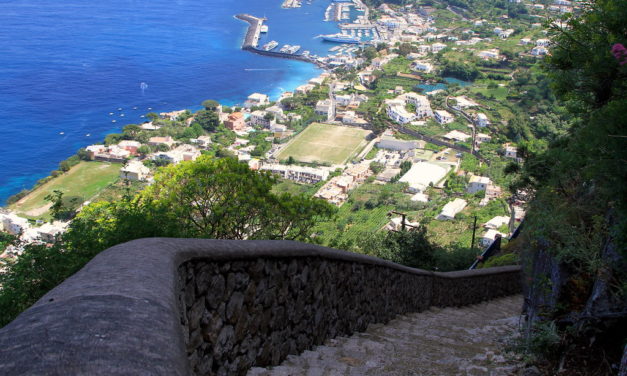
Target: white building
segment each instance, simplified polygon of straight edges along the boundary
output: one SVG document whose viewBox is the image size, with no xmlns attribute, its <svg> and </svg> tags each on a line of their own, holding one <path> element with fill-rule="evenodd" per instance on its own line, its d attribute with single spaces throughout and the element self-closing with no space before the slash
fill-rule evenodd
<svg viewBox="0 0 627 376">
<path fill-rule="evenodd" d="M 478 113 L 476 116 L 476 125 L 480 127 L 485 127 L 489 125 L 490 123 L 488 117 L 483 113 Z"/>
<path fill-rule="evenodd" d="M 430 184 L 435 185 L 447 175 L 448 169 L 440 165 L 424 162 L 414 163 L 407 173 L 400 178 L 398 182 L 403 182 L 408 183 L 410 192 L 417 193 L 423 193 Z"/>
<path fill-rule="evenodd" d="M 349 94 L 344 94 L 346 95 L 336 95 L 335 98 L 336 101 L 339 106 L 341 106 L 345 107 L 350 105 L 353 100 L 353 96 Z"/>
<path fill-rule="evenodd" d="M 485 228 L 492 229 L 497 229 L 502 226 L 505 225 L 509 224 L 510 218 L 506 216 L 496 216 L 493 218 L 484 225 Z"/>
<path fill-rule="evenodd" d="M 488 50 L 483 50 L 477 53 L 477 56 L 481 58 L 486 60 L 489 59 L 497 59 L 499 56 L 499 50 L 495 49 L 490 49 Z"/>
<path fill-rule="evenodd" d="M 249 108 L 257 106 L 264 106 L 269 104 L 270 100 L 268 96 L 264 94 L 256 93 L 252 93 L 254 94 L 249 95 L 244 105 L 245 108 Z"/>
<path fill-rule="evenodd" d="M 467 193 L 474 194 L 481 191 L 485 191 L 488 185 L 491 184 L 491 180 L 487 177 L 477 176 L 472 176 L 466 189 Z"/>
<path fill-rule="evenodd" d="M 13 213 L 8 213 L 6 214 L 0 214 L 0 225 L 2 230 L 12 235 L 19 235 L 29 229 L 30 225 L 27 219 L 20 217 Z"/>
<path fill-rule="evenodd" d="M 328 170 L 324 169 L 292 165 L 270 164 L 265 164 L 259 169 L 269 171 L 282 177 L 282 178 L 292 180 L 297 182 L 313 184 L 327 179 L 329 174 Z"/>
<path fill-rule="evenodd" d="M 428 73 L 432 72 L 433 68 L 433 65 L 427 62 L 419 61 L 414 61 L 411 66 L 415 70 L 421 72 Z"/>
<path fill-rule="evenodd" d="M 145 181 L 150 173 L 150 169 L 141 162 L 136 160 L 130 160 L 120 171 L 120 177 L 123 179 L 127 179 L 133 181 Z"/>
<path fill-rule="evenodd" d="M 437 110 L 435 111 L 434 112 L 434 116 L 436 121 L 441 124 L 446 124 L 450 123 L 454 121 L 454 116 L 448 112 L 444 110 Z"/>
<path fill-rule="evenodd" d="M 390 119 L 397 123 L 404 124 L 408 123 L 416 119 L 417 115 L 415 113 L 411 113 L 406 109 L 404 101 L 397 99 L 392 100 L 386 100 L 387 108 L 387 114 Z"/>
<path fill-rule="evenodd" d="M 437 53 L 447 47 L 447 45 L 442 43 L 435 43 L 431 45 L 431 52 L 433 53 Z"/>
<path fill-rule="evenodd" d="M 484 142 L 488 142 L 492 139 L 490 135 L 482 133 L 478 133 L 476 136 L 476 141 L 479 145 L 480 144 Z"/>
<path fill-rule="evenodd" d="M 545 47 L 541 46 L 537 46 L 532 49 L 531 54 L 534 56 L 542 56 L 547 55 L 549 51 Z"/>
<path fill-rule="evenodd" d="M 253 126 L 260 126 L 266 128 L 270 128 L 274 122 L 274 115 L 269 113 L 265 111 L 257 110 L 258 111 L 253 111 L 250 115 L 248 119 L 249 124 Z"/>
<path fill-rule="evenodd" d="M 319 115 L 326 116 L 328 122 L 329 121 L 334 120 L 335 116 L 335 102 L 330 99 L 326 99 L 317 102 L 315 110 L 315 113 Z"/>
<path fill-rule="evenodd" d="M 490 246 L 497 236 L 499 236 L 503 237 L 505 235 L 495 230 L 491 229 L 482 234 L 480 238 L 479 237 L 479 242 L 482 246 L 486 247 Z"/>
<path fill-rule="evenodd" d="M 458 213 L 460 212 L 466 207 L 467 203 L 464 199 L 456 198 L 456 199 L 446 204 L 443 208 L 441 212 L 435 219 L 442 220 L 453 220 Z"/>
<path fill-rule="evenodd" d="M 431 108 L 429 100 L 426 96 L 417 94 L 418 93 L 411 92 L 401 96 L 404 100 L 406 104 L 413 104 L 416 108 L 416 114 L 418 118 L 433 117 L 433 112 Z"/>
<path fill-rule="evenodd" d="M 443 138 L 454 141 L 460 142 L 464 142 L 473 136 L 457 130 L 452 130 L 443 136 Z"/>
<path fill-rule="evenodd" d="M 53 243 L 56 239 L 57 235 L 64 233 L 67 229 L 69 225 L 69 222 L 64 222 L 56 221 L 52 223 L 46 223 L 39 227 L 35 229 L 37 233 L 38 238 L 44 242 L 49 243 Z"/>
</svg>

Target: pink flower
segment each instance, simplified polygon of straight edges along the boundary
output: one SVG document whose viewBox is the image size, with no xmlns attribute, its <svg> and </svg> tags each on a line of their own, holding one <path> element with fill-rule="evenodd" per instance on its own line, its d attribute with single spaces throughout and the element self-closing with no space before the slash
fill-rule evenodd
<svg viewBox="0 0 627 376">
<path fill-rule="evenodd" d="M 619 63 L 621 66 L 627 63 L 627 48 L 623 45 L 619 43 L 615 43 L 612 47 L 611 51 L 615 58 Z"/>
</svg>

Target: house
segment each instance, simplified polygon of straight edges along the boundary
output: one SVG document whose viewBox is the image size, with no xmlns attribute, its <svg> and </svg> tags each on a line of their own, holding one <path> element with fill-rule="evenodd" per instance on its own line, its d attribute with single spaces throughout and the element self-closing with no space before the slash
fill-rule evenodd
<svg viewBox="0 0 627 376">
<path fill-rule="evenodd" d="M 415 106 L 416 110 L 416 114 L 418 118 L 433 117 L 433 112 L 431 108 L 429 100 L 426 96 L 417 94 L 417 93 L 412 92 L 403 95 L 402 97 L 406 104 L 411 104 Z"/>
<path fill-rule="evenodd" d="M 274 122 L 274 115 L 269 113 L 265 111 L 257 110 L 258 111 L 253 111 L 250 115 L 248 119 L 249 124 L 253 126 L 260 126 L 266 128 L 270 128 Z"/>
<path fill-rule="evenodd" d="M 274 115 L 276 120 L 279 121 L 283 120 L 285 117 L 285 115 L 283 111 L 279 106 L 275 105 L 265 109 L 266 112 L 270 114 Z"/>
<path fill-rule="evenodd" d="M 190 142 L 197 145 L 199 147 L 204 148 L 208 148 L 211 144 L 212 142 L 210 136 L 203 135 L 195 139 L 190 139 Z"/>
<path fill-rule="evenodd" d="M 441 124 L 446 124 L 450 123 L 454 121 L 454 116 L 448 112 L 444 110 L 437 110 L 435 111 L 434 112 L 434 116 L 436 121 Z"/>
<path fill-rule="evenodd" d="M 344 94 L 346 95 L 336 95 L 335 98 L 337 105 L 345 107 L 349 105 L 353 100 L 353 96 L 348 94 Z"/>
<path fill-rule="evenodd" d="M 42 241 L 46 243 L 54 243 L 57 236 L 65 232 L 69 226 L 69 222 L 54 221 L 53 223 L 46 223 L 39 227 L 35 229 L 37 233 L 37 237 Z"/>
<path fill-rule="evenodd" d="M 481 133 L 477 133 L 476 136 L 476 142 L 479 144 L 491 141 L 491 136 L 487 134 Z"/>
<path fill-rule="evenodd" d="M 334 120 L 335 116 L 335 102 L 330 99 L 324 99 L 326 100 L 321 100 L 317 102 L 315 109 L 315 113 L 318 115 L 326 116 L 326 120 L 329 121 Z"/>
<path fill-rule="evenodd" d="M 501 226 L 509 224 L 510 218 L 511 217 L 505 216 L 496 216 L 484 224 L 484 227 L 488 229 L 495 229 L 495 230 L 501 227 Z"/>
<path fill-rule="evenodd" d="M 491 245 L 497 237 L 502 237 L 505 235 L 495 230 L 491 229 L 482 234 L 480 238 L 479 237 L 479 242 L 482 246 L 487 247 Z"/>
<path fill-rule="evenodd" d="M 5 214 L 0 213 L 0 229 L 12 235 L 20 235 L 31 227 L 27 219 L 20 217 L 13 213 L 9 213 Z"/>
<path fill-rule="evenodd" d="M 487 50 L 478 51 L 477 56 L 485 60 L 492 59 L 497 59 L 499 56 L 499 50 L 495 49 L 491 49 Z"/>
<path fill-rule="evenodd" d="M 145 122 L 140 125 L 140 128 L 143 130 L 157 130 L 161 128 L 160 126 L 155 125 L 151 122 Z"/>
<path fill-rule="evenodd" d="M 328 170 L 324 169 L 293 165 L 271 164 L 265 164 L 260 167 L 261 170 L 269 171 L 280 176 L 284 179 L 295 181 L 301 183 L 314 184 L 327 179 L 329 174 Z"/>
<path fill-rule="evenodd" d="M 502 188 L 493 184 L 489 184 L 486 189 L 485 198 L 489 200 L 498 198 L 502 196 Z"/>
<path fill-rule="evenodd" d="M 459 142 L 464 142 L 468 139 L 472 137 L 472 136 L 457 130 L 452 130 L 443 136 L 443 138 Z"/>
<path fill-rule="evenodd" d="M 428 73 L 432 72 L 433 68 L 433 65 L 427 62 L 419 61 L 414 61 L 411 65 L 411 69 L 421 72 Z"/>
<path fill-rule="evenodd" d="M 227 119 L 224 123 L 225 127 L 231 130 L 236 131 L 242 131 L 245 127 L 244 114 L 240 112 L 236 112 L 229 114 L 229 115 Z"/>
<path fill-rule="evenodd" d="M 437 53 L 441 51 L 442 50 L 447 47 L 447 45 L 442 43 L 435 43 L 431 45 L 431 52 L 433 53 Z"/>
<path fill-rule="evenodd" d="M 541 46 L 537 46 L 532 49 L 531 54 L 534 56 L 542 56 L 547 55 L 549 51 L 545 47 Z"/>
<path fill-rule="evenodd" d="M 488 117 L 483 113 L 477 113 L 475 121 L 476 125 L 480 127 L 485 127 L 489 125 L 490 125 L 490 123 Z"/>
<path fill-rule="evenodd" d="M 515 159 L 517 159 L 518 158 L 517 153 L 517 147 L 513 146 L 510 144 L 505 144 L 504 147 L 504 156 L 508 158 Z"/>
<path fill-rule="evenodd" d="M 457 214 L 463 210 L 466 207 L 467 203 L 464 199 L 457 198 L 456 199 L 446 204 L 443 208 L 441 212 L 436 218 L 438 220 L 453 220 Z"/>
<path fill-rule="evenodd" d="M 388 117 L 397 123 L 404 124 L 408 123 L 416 119 L 417 115 L 415 113 L 411 113 L 407 110 L 403 101 L 397 99 L 395 100 L 386 100 L 387 108 L 386 112 L 387 112 Z"/>
<path fill-rule="evenodd" d="M 474 194 L 483 191 L 485 191 L 490 183 L 491 185 L 491 180 L 487 177 L 477 176 L 473 175 L 470 179 L 469 183 L 466 189 L 467 193 Z"/>
<path fill-rule="evenodd" d="M 133 155 L 137 155 L 137 151 L 138 149 L 141 145 L 141 143 L 137 141 L 128 140 L 124 140 L 118 143 L 118 147 L 128 151 Z"/>
<path fill-rule="evenodd" d="M 108 148 L 104 145 L 90 145 L 85 148 L 88 154 L 90 159 L 93 160 L 95 159 L 95 155 L 104 152 Z"/>
<path fill-rule="evenodd" d="M 150 173 L 150 169 L 141 162 L 136 160 L 132 160 L 127 163 L 120 171 L 120 178 L 125 179 L 132 181 L 146 181 L 148 176 Z"/>
<path fill-rule="evenodd" d="M 168 136 L 164 137 L 151 137 L 149 140 L 148 144 L 152 146 L 163 145 L 167 145 L 165 146 L 172 147 L 175 143 L 175 142 L 172 137 Z"/>
<path fill-rule="evenodd" d="M 536 42 L 536 46 L 548 47 L 550 44 L 550 40 L 548 39 L 538 39 Z"/>
<path fill-rule="evenodd" d="M 117 145 L 114 145 L 107 147 L 102 151 L 94 154 L 93 160 L 112 162 L 124 162 L 131 154 L 129 151 L 121 148 Z"/>
<path fill-rule="evenodd" d="M 186 112 L 186 110 L 178 110 L 180 111 L 164 112 L 160 113 L 159 116 L 164 119 L 167 119 L 171 121 L 175 121 L 179 119 L 178 118 Z"/>
<path fill-rule="evenodd" d="M 389 182 L 394 178 L 401 172 L 401 168 L 388 168 L 383 171 L 377 175 L 376 180 L 384 182 Z"/>
<path fill-rule="evenodd" d="M 254 94 L 249 95 L 247 99 L 244 104 L 244 108 L 249 108 L 259 106 L 263 106 L 268 105 L 270 104 L 270 100 L 268 96 L 264 94 L 256 93 L 252 93 Z"/>
<path fill-rule="evenodd" d="M 299 86 L 295 89 L 295 93 L 298 94 L 304 95 L 311 91 L 315 88 L 315 85 L 311 84 L 306 84 Z"/>
<path fill-rule="evenodd" d="M 531 39 L 527 38 L 523 38 L 520 40 L 520 44 L 522 45 L 526 45 L 531 44 Z"/>
<path fill-rule="evenodd" d="M 410 201 L 415 202 L 420 202 L 427 203 L 429 200 L 429 196 L 423 193 L 417 193 L 411 197 L 410 200 Z"/>
<path fill-rule="evenodd" d="M 385 226 L 388 231 L 400 231 L 404 229 L 408 231 L 412 231 L 411 230 L 420 226 L 419 222 L 412 222 L 406 219 L 403 227 L 403 218 L 401 217 L 396 217 L 391 219 L 389 223 Z"/>
<path fill-rule="evenodd" d="M 435 185 L 443 179 L 448 174 L 448 169 L 440 165 L 427 162 L 420 162 L 412 165 L 409 171 L 402 176 L 398 181 L 408 183 L 410 192 L 415 193 L 422 193 L 431 185 Z"/>
</svg>

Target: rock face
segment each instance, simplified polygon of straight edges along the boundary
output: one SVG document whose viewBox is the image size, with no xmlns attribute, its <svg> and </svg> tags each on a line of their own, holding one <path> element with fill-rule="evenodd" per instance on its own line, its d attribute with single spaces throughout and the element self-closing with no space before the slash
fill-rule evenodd
<svg viewBox="0 0 627 376">
<path fill-rule="evenodd" d="M 248 376 L 329 375 L 389 376 L 414 375 L 464 375 L 507 376 L 518 370 L 522 363 L 503 351 L 504 344 L 511 336 L 516 334 L 522 305 L 522 297 L 518 295 L 462 308 L 432 308 L 424 312 L 399 316 L 386 325 L 377 324 L 369 326 L 366 332 L 329 340 L 323 345 L 297 356 L 290 355 L 280 366 L 268 368 L 251 368 Z"/>
<path fill-rule="evenodd" d="M 423 311 L 433 305 L 442 306 L 461 305 L 484 300 L 486 291 L 495 297 L 515 292 L 520 285 L 516 276 L 511 274 L 495 274 L 478 271 L 450 273 L 404 272 L 379 265 L 372 265 L 313 257 L 289 259 L 260 259 L 247 261 L 215 262 L 200 260 L 190 261 L 179 266 L 181 318 L 190 365 L 196 374 L 237 375 L 245 374 L 253 365 L 264 366 L 277 365 L 290 354 L 295 355 L 322 343 L 327 339 L 365 330 L 370 323 L 386 323 L 398 314 Z"/>
</svg>

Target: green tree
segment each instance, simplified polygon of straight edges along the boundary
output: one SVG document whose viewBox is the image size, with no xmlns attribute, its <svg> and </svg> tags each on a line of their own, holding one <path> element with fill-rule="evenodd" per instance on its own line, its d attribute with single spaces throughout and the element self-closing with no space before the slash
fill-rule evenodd
<svg viewBox="0 0 627 376">
<path fill-rule="evenodd" d="M 59 219 L 62 217 L 66 210 L 63 200 L 64 193 L 59 190 L 55 190 L 51 193 L 50 193 L 44 197 L 44 200 L 52 204 L 50 208 L 50 213 L 54 219 Z"/>
<path fill-rule="evenodd" d="M 201 105 L 208 111 L 216 111 L 220 105 L 217 101 L 213 100 L 204 100 Z"/>
<path fill-rule="evenodd" d="M 194 122 L 198 124 L 205 130 L 209 132 L 212 132 L 216 130 L 220 123 L 218 115 L 215 112 L 206 110 L 199 110 L 195 115 Z"/>
</svg>

